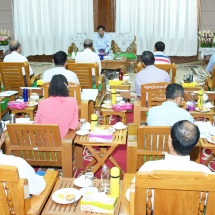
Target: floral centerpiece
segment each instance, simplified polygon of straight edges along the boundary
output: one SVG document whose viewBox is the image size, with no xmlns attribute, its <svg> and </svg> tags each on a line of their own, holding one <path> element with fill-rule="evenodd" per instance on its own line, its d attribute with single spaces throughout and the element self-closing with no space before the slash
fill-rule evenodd
<svg viewBox="0 0 215 215">
<path fill-rule="evenodd" d="M 0 33 L 0 45 L 3 46 L 8 45 L 10 36 L 9 31 L 7 33 L 6 30 L 2 30 L 1 28 Z"/>
<path fill-rule="evenodd" d="M 213 47 L 211 46 L 215 45 L 214 41 L 215 37 L 215 32 L 208 30 L 202 30 L 198 32 L 198 38 L 200 43 L 200 47 Z"/>
</svg>

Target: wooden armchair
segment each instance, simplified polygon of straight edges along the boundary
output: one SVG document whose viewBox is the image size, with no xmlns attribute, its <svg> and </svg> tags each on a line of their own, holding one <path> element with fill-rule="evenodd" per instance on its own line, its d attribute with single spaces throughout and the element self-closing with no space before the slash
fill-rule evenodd
<svg viewBox="0 0 215 215">
<path fill-rule="evenodd" d="M 134 124 L 138 125 L 139 126 L 141 122 L 146 122 L 146 114 L 150 107 L 160 105 L 166 100 L 166 88 L 169 83 L 167 82 L 161 82 L 159 83 L 153 83 L 145 84 L 141 85 L 141 101 L 135 102 L 134 105 Z"/>
<path fill-rule="evenodd" d="M 168 151 L 168 138 L 170 134 L 170 127 L 168 126 L 141 126 L 139 127 L 135 125 L 129 125 L 128 128 L 128 134 L 127 155 L 127 172 L 130 173 L 134 173 L 146 162 L 150 160 L 158 160 L 163 158 L 164 153 Z"/>
<path fill-rule="evenodd" d="M 46 187 L 44 191 L 39 195 L 30 197 L 28 191 L 28 183 L 27 179 L 20 179 L 17 168 L 14 166 L 6 166 L 2 165 L 0 168 L 0 200 L 1 198 L 0 205 L 0 214 L 3 215 L 15 214 L 18 215 L 37 215 L 41 214 L 41 212 L 54 186 L 58 179 L 58 171 L 47 170 L 46 174 L 44 176 L 46 183 Z"/>
<path fill-rule="evenodd" d="M 20 86 L 21 87 L 25 86 L 27 87 L 31 87 L 34 82 L 40 75 L 40 74 L 35 75 L 31 78 L 30 79 L 29 70 L 29 64 L 28 62 L 18 63 L 12 63 L 0 62 L 0 72 L 2 83 L 3 81 L 4 90 L 16 90 L 18 91 Z M 25 70 L 26 78 L 26 82 L 21 70 L 23 69 Z"/>
<path fill-rule="evenodd" d="M 88 100 L 82 101 L 81 98 L 81 89 L 79 84 L 74 84 L 76 83 L 69 82 L 69 95 L 70 97 L 74 97 L 77 101 L 79 109 L 79 118 L 84 118 L 88 120 L 86 121 L 90 121 L 91 114 L 94 112 L 93 107 L 94 105 L 92 101 L 86 101 Z M 42 87 L 44 91 L 44 98 L 48 98 L 48 91 L 50 83 L 51 82 L 47 82 L 43 84 Z"/>
<path fill-rule="evenodd" d="M 171 83 L 175 83 L 176 81 L 176 77 L 175 79 L 176 73 L 176 64 L 174 63 L 170 64 L 155 64 L 156 67 L 160 69 L 165 70 L 171 77 Z M 136 73 L 140 71 L 145 67 L 143 65 L 140 61 L 139 63 L 134 64 L 134 70 Z"/>
<path fill-rule="evenodd" d="M 215 175 L 211 174 L 205 174 L 201 172 L 167 171 L 153 171 L 151 172 L 142 172 L 136 174 L 135 191 L 132 187 L 130 194 L 130 215 L 151 215 L 153 211 L 153 215 L 162 214 L 181 214 L 198 215 L 203 214 L 210 215 L 215 214 L 214 200 L 215 198 Z"/>
<path fill-rule="evenodd" d="M 70 130 L 65 137 L 61 139 L 58 125 L 32 124 L 7 124 L 7 128 L 9 139 L 5 138 L 5 154 L 11 154 L 15 156 L 21 157 L 28 162 L 31 166 L 45 166 L 62 167 L 63 177 L 73 177 L 72 168 L 73 160 L 72 162 L 73 152 L 73 140 L 75 136 L 75 131 Z"/>
<path fill-rule="evenodd" d="M 67 69 L 72 71 L 75 72 L 78 77 L 80 84 L 81 88 L 84 89 L 90 89 L 94 88 L 98 89 L 98 95 L 95 102 L 95 107 L 96 109 L 100 109 L 100 107 L 105 95 L 105 81 L 104 76 L 103 74 L 99 75 L 99 70 L 98 63 L 68 63 L 67 65 Z M 92 77 L 92 69 L 94 69 L 95 73 L 95 86 L 93 86 Z"/>
<path fill-rule="evenodd" d="M 215 89 L 215 66 L 214 64 L 212 71 L 212 77 L 207 77 L 207 81 L 208 87 L 211 91 L 214 91 Z"/>
</svg>

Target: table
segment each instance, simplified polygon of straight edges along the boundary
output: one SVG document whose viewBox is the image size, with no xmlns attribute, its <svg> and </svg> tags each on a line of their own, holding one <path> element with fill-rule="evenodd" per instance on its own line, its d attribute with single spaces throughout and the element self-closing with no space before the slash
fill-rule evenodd
<svg viewBox="0 0 215 215">
<path fill-rule="evenodd" d="M 114 57 L 114 60 L 108 60 L 110 59 L 105 60 L 101 60 L 102 68 L 103 69 L 113 69 L 115 70 L 121 68 L 125 74 L 126 72 L 127 74 L 127 57 L 125 56 L 121 57 L 120 58 L 122 59 L 116 60 Z"/>
<path fill-rule="evenodd" d="M 80 210 L 80 200 L 78 201 L 76 207 L 73 203 L 69 204 L 63 205 L 56 203 L 52 200 L 52 194 L 51 194 L 42 212 L 42 215 L 69 215 L 78 214 L 76 215 L 86 214 L 97 215 L 101 213 L 95 213 L 85 212 Z M 59 189 L 66 188 L 73 188 L 80 189 L 74 185 L 74 178 L 60 178 L 58 182 L 56 184 L 54 188 L 52 193 Z M 95 179 L 94 182 L 94 186 L 98 188 L 100 191 L 101 186 L 100 185 L 101 181 L 97 179 Z M 118 214 L 120 205 L 119 202 L 121 201 L 118 201 L 116 207 L 114 215 Z"/>
<path fill-rule="evenodd" d="M 200 47 L 199 49 L 200 55 L 203 59 L 203 67 L 205 64 L 206 56 L 208 55 L 212 55 L 215 51 L 215 47 L 208 48 L 204 48 Z"/>
<path fill-rule="evenodd" d="M 126 144 L 127 134 L 127 128 L 121 130 L 117 130 L 113 133 L 112 142 L 90 142 L 89 139 L 89 135 L 85 135 L 81 136 L 80 135 L 76 135 L 74 142 L 74 143 L 79 144 L 86 147 L 90 152 L 94 158 L 93 159 L 88 165 L 85 170 L 86 173 L 92 166 L 93 166 L 91 172 L 95 173 L 105 162 L 105 161 L 109 159 L 115 166 L 121 169 L 123 174 L 124 174 L 124 172 L 119 165 L 111 155 L 112 153 L 118 145 L 124 145 Z M 100 125 L 99 127 L 105 129 L 103 128 L 108 128 L 112 126 L 106 125 Z M 93 147 L 97 147 L 99 148 L 99 152 L 97 154 Z M 92 165 L 96 163 L 95 167 Z"/>
<path fill-rule="evenodd" d="M 126 118 L 127 112 L 126 110 L 120 111 L 114 111 L 111 107 L 110 109 L 106 108 L 101 108 L 102 115 L 103 119 L 103 124 L 106 125 L 107 123 L 107 117 L 111 115 L 114 115 L 122 117 L 122 120 L 123 124 L 127 125 L 126 124 Z"/>
<path fill-rule="evenodd" d="M 209 112 L 203 112 L 193 111 L 189 111 L 190 113 L 193 117 L 194 118 L 199 117 L 203 117 L 208 118 L 211 123 L 213 122 L 213 118 L 215 114 L 214 108 L 211 108 Z"/>
<path fill-rule="evenodd" d="M 122 191 L 120 197 L 122 198 L 120 198 L 119 215 L 126 215 L 130 214 L 129 212 L 129 208 L 130 204 L 126 198 L 125 195 L 127 190 L 130 186 L 130 184 L 135 175 L 135 173 L 126 173 L 124 176 L 122 187 Z"/>
</svg>

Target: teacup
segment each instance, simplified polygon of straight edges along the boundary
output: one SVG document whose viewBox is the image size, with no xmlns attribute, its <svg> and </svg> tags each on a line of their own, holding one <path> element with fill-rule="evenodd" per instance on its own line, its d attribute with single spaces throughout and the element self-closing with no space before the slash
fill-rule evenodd
<svg viewBox="0 0 215 215">
<path fill-rule="evenodd" d="M 130 76 L 126 74 L 124 74 L 123 77 L 123 81 L 128 82 L 130 80 Z"/>
</svg>

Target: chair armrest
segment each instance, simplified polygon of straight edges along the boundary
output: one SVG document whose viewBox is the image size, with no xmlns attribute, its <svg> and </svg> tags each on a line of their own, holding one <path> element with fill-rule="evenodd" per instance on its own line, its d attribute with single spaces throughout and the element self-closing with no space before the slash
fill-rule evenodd
<svg viewBox="0 0 215 215">
<path fill-rule="evenodd" d="M 209 77 L 207 77 L 207 83 L 208 87 L 212 90 L 210 91 L 213 91 L 212 86 L 212 79 Z"/>
<path fill-rule="evenodd" d="M 62 140 L 62 169 L 63 177 L 68 177 L 72 178 L 73 174 L 72 173 L 72 167 L 73 161 L 72 163 L 73 151 L 73 142 L 75 138 L 76 134 L 76 131 L 70 129 L 66 135 Z"/>
<path fill-rule="evenodd" d="M 31 84 L 32 85 L 35 81 L 37 79 L 41 79 L 41 75 L 43 74 L 34 74 L 31 78 L 30 80 Z"/>
<path fill-rule="evenodd" d="M 41 194 L 32 196 L 31 201 L 31 207 L 27 214 L 30 215 L 42 214 L 41 213 L 41 212 L 51 193 L 55 185 L 59 178 L 59 172 L 54 170 L 47 170 L 44 176 L 44 180 L 46 181 L 46 187 L 45 189 Z"/>
<path fill-rule="evenodd" d="M 130 125 L 128 125 L 128 131 L 127 148 L 127 166 L 127 173 L 136 173 L 137 167 L 137 130 L 138 126 L 134 124 Z"/>
<path fill-rule="evenodd" d="M 9 155 L 11 155 L 10 144 L 10 139 L 7 131 L 3 133 L 4 137 L 4 142 L 2 146 L 2 150 L 4 154 Z"/>
</svg>

